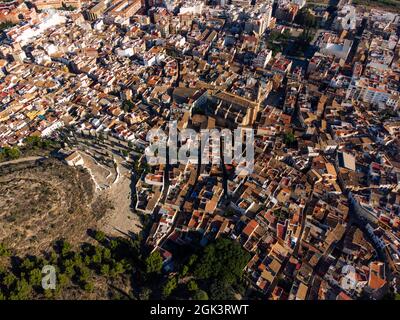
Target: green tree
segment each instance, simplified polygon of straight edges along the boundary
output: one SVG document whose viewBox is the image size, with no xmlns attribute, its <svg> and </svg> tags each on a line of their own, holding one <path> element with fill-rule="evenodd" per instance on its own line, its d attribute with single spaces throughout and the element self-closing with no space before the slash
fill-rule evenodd
<svg viewBox="0 0 400 320">
<path fill-rule="evenodd" d="M 90 256 L 88 255 L 86 255 L 83 260 L 86 266 L 90 266 L 92 262 L 92 260 Z"/>
<path fill-rule="evenodd" d="M 49 264 L 54 265 L 56 265 L 58 261 L 58 257 L 56 253 L 53 251 L 52 251 L 49 257 Z"/>
<path fill-rule="evenodd" d="M 206 292 L 202 290 L 198 290 L 194 293 L 193 298 L 195 300 L 208 300 L 209 298 L 207 292 Z"/>
<path fill-rule="evenodd" d="M 50 140 L 41 138 L 42 137 L 34 136 L 30 136 L 26 138 L 25 137 L 24 143 L 25 147 L 29 149 L 36 149 L 41 148 L 39 149 L 44 149 L 48 148 L 51 144 L 52 143 Z"/>
<path fill-rule="evenodd" d="M 157 274 L 161 273 L 163 261 L 161 256 L 159 252 L 157 251 L 155 251 L 151 253 L 149 257 L 146 258 L 145 263 L 146 269 L 146 273 L 150 274 L 153 273 L 157 273 Z"/>
<path fill-rule="evenodd" d="M 291 146 L 295 143 L 296 139 L 293 133 L 288 133 L 286 134 L 285 134 L 284 138 L 284 142 L 287 146 Z"/>
<path fill-rule="evenodd" d="M 197 261 L 198 257 L 196 254 L 192 254 L 189 259 L 188 264 L 189 268 L 191 266 Z"/>
<path fill-rule="evenodd" d="M 81 285 L 85 286 L 90 276 L 90 269 L 84 266 L 80 266 L 82 267 L 79 267 L 79 281 Z"/>
<path fill-rule="evenodd" d="M 107 260 L 111 259 L 111 250 L 107 248 L 103 248 L 102 255 L 103 259 Z"/>
<path fill-rule="evenodd" d="M 177 279 L 176 277 L 172 277 L 168 279 L 162 288 L 162 294 L 163 298 L 166 298 L 170 296 L 173 290 L 175 290 L 177 286 Z"/>
<path fill-rule="evenodd" d="M 181 271 L 181 277 L 185 277 L 187 274 L 189 270 L 189 267 L 186 265 L 184 265 Z"/>
<path fill-rule="evenodd" d="M 66 287 L 69 284 L 70 280 L 70 279 L 67 274 L 61 274 L 63 273 L 59 274 L 58 275 L 58 285 L 62 288 Z"/>
<path fill-rule="evenodd" d="M 12 147 L 14 148 L 5 148 L 5 152 L 7 157 L 8 158 L 12 160 L 17 159 L 21 156 L 21 151 L 16 147 Z"/>
<path fill-rule="evenodd" d="M 126 157 L 130 154 L 129 153 L 127 150 L 123 149 L 122 148 L 122 152 L 121 150 L 123 156 Z"/>
<path fill-rule="evenodd" d="M 65 267 L 65 274 L 70 278 L 72 278 L 75 274 L 76 273 L 74 268 L 73 265 L 69 265 Z"/>
<path fill-rule="evenodd" d="M 9 22 L 8 21 L 0 23 L 0 32 L 4 30 L 8 29 L 16 25 L 14 24 L 16 23 Z"/>
<path fill-rule="evenodd" d="M 134 103 L 133 102 L 129 100 L 125 100 L 123 103 L 123 107 L 122 105 L 124 111 L 126 112 L 130 112 L 133 108 L 134 107 Z"/>
<path fill-rule="evenodd" d="M 110 268 L 108 264 L 104 264 L 101 266 L 101 270 L 100 270 L 102 275 L 108 275 L 110 272 Z"/>
<path fill-rule="evenodd" d="M 46 299 L 49 300 L 54 298 L 55 294 L 54 290 L 48 289 L 46 290 L 45 290 L 44 294 Z"/>
<path fill-rule="evenodd" d="M 191 291 L 196 291 L 198 290 L 198 286 L 196 282 L 194 280 L 190 280 L 187 285 L 188 290 Z"/>
<path fill-rule="evenodd" d="M 22 280 L 17 280 L 15 287 L 10 293 L 10 299 L 13 300 L 26 300 L 30 298 L 31 296 L 32 288 L 25 279 L 20 279 Z"/>
<path fill-rule="evenodd" d="M 3 256 L 9 256 L 11 253 L 6 247 L 4 244 L 0 243 L 0 257 Z"/>
<path fill-rule="evenodd" d="M 16 276 L 14 274 L 10 273 L 8 273 L 3 279 L 3 283 L 9 290 L 17 280 Z"/>
<path fill-rule="evenodd" d="M 94 237 L 98 242 L 103 243 L 104 243 L 107 238 L 106 237 L 105 233 L 101 231 L 95 231 Z"/>
<path fill-rule="evenodd" d="M 42 274 L 40 269 L 34 269 L 30 271 L 29 276 L 29 284 L 32 286 L 40 286 L 41 284 L 42 278 Z"/>
<path fill-rule="evenodd" d="M 93 255 L 92 258 L 92 263 L 97 266 L 101 264 L 102 260 L 102 255 L 101 253 L 97 253 Z"/>
<path fill-rule="evenodd" d="M 110 243 L 110 249 L 113 251 L 117 249 L 118 247 L 118 241 L 114 240 L 111 240 Z"/>
<path fill-rule="evenodd" d="M 87 282 L 86 284 L 85 282 L 84 289 L 85 291 L 89 292 L 93 292 L 94 288 L 94 287 L 93 283 L 89 282 Z"/>
<path fill-rule="evenodd" d="M 234 298 L 234 292 L 230 284 L 226 282 L 218 280 L 214 282 L 213 282 L 210 287 L 210 296 L 212 300 L 233 300 Z"/>
<path fill-rule="evenodd" d="M 124 271 L 125 271 L 122 263 L 121 262 L 117 262 L 117 264 L 116 262 L 113 268 L 112 268 L 111 273 L 113 276 L 117 276 L 116 275 L 124 273 Z"/>
<path fill-rule="evenodd" d="M 31 270 L 35 267 L 35 262 L 33 261 L 29 258 L 25 258 L 22 262 L 20 266 L 21 270 L 27 272 Z"/>
<path fill-rule="evenodd" d="M 317 27 L 317 22 L 316 18 L 311 12 L 309 9 L 304 7 L 305 8 L 302 8 L 296 16 L 294 22 L 306 28 L 313 28 Z"/>
<path fill-rule="evenodd" d="M 241 278 L 245 266 L 251 257 L 240 245 L 240 244 L 230 239 L 218 238 L 215 242 L 206 246 L 201 257 L 195 267 L 194 274 L 197 279 L 218 279 L 229 284 L 231 284 Z"/>
<path fill-rule="evenodd" d="M 139 299 L 142 300 L 149 300 L 151 296 L 152 292 L 152 290 L 151 289 L 147 287 L 143 287 L 140 293 L 139 294 Z"/>
<path fill-rule="evenodd" d="M 68 255 L 71 251 L 72 245 L 65 241 L 62 241 L 61 246 L 61 255 L 64 257 Z"/>
</svg>

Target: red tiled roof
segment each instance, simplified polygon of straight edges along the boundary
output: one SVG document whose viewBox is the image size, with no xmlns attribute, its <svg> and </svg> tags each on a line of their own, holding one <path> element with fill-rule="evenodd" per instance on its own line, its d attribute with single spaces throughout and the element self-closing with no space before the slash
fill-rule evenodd
<svg viewBox="0 0 400 320">
<path fill-rule="evenodd" d="M 255 221 L 254 219 L 250 221 L 245 228 L 244 227 L 243 233 L 249 237 L 250 237 L 255 230 L 258 226 L 259 225 L 256 220 Z"/>
</svg>

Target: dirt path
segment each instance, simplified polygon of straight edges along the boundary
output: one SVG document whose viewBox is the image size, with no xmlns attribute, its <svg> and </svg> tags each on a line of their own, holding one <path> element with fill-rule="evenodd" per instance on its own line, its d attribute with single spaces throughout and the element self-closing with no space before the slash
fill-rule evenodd
<svg viewBox="0 0 400 320">
<path fill-rule="evenodd" d="M 0 166 L 11 164 L 14 164 L 22 162 L 33 161 L 40 159 L 45 159 L 45 157 L 39 156 L 29 156 L 31 157 L 26 157 L 13 160 L 11 160 L 3 162 L 0 163 Z"/>
<path fill-rule="evenodd" d="M 103 225 L 101 228 L 105 233 L 115 236 L 120 236 L 123 234 L 127 235 L 136 234 L 140 232 L 142 226 L 138 216 L 131 210 L 131 190 L 130 186 L 131 182 L 131 172 L 119 164 L 118 166 L 120 174 L 119 178 L 109 189 L 102 191 L 113 203 L 114 207 L 107 216 Z M 116 163 L 119 163 L 118 159 Z"/>
</svg>

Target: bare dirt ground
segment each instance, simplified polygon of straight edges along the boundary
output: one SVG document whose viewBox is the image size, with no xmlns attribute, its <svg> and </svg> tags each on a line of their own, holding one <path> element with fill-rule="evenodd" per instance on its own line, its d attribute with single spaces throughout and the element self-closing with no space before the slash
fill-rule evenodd
<svg viewBox="0 0 400 320">
<path fill-rule="evenodd" d="M 109 146 L 103 147 L 103 144 L 95 143 L 90 140 L 85 140 L 85 144 L 80 144 L 72 150 L 78 150 L 85 162 L 85 167 L 89 170 L 96 187 L 95 192 L 97 197 L 107 199 L 111 202 L 112 209 L 108 211 L 106 215 L 98 225 L 98 228 L 111 236 L 131 236 L 140 232 L 142 227 L 139 217 L 131 208 L 131 179 L 132 181 L 131 173 L 125 159 L 119 154 L 115 152 L 112 155 L 113 161 L 105 162 L 94 159 L 95 155 L 110 154 L 109 150 Z M 113 163 L 115 165 L 109 165 L 109 162 Z"/>
<path fill-rule="evenodd" d="M 142 227 L 139 218 L 131 208 L 131 174 L 128 169 L 127 169 L 121 165 L 122 158 L 116 158 L 118 165 L 119 176 L 115 183 L 111 184 L 109 189 L 101 191 L 113 204 L 113 209 L 109 211 L 109 212 L 102 222 L 101 230 L 110 235 L 115 236 L 130 235 L 139 233 Z"/>
<path fill-rule="evenodd" d="M 92 157 L 84 152 L 79 152 L 83 159 L 85 163 L 85 167 L 89 169 L 92 173 L 93 174 L 96 181 L 99 186 L 107 186 L 111 184 L 115 178 L 116 174 L 114 168 L 110 168 L 103 165 L 99 163 Z"/>
<path fill-rule="evenodd" d="M 17 254 L 36 254 L 40 252 L 49 250 L 55 239 L 64 238 L 72 244 L 78 245 L 82 242 L 90 240 L 87 234 L 87 229 L 100 229 L 112 236 L 131 236 L 141 231 L 140 219 L 131 208 L 131 173 L 122 156 L 114 155 L 114 165 L 101 163 L 90 154 L 80 150 L 81 155 L 85 163 L 84 167 L 71 167 L 58 160 L 52 158 L 30 157 L 0 164 L 0 241 Z"/>
<path fill-rule="evenodd" d="M 0 241 L 18 254 L 28 253 L 33 254 L 49 250 L 54 240 L 64 238 L 73 244 L 88 240 L 87 229 L 96 227 L 98 222 L 105 214 L 110 206 L 106 198 L 95 197 L 93 180 L 87 170 L 70 167 L 55 159 L 47 159 L 40 162 L 31 161 L 5 165 L 0 166 Z"/>
</svg>

